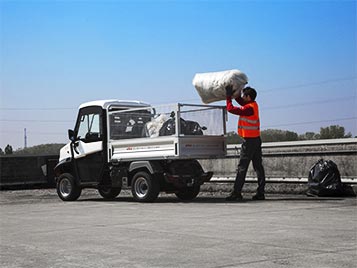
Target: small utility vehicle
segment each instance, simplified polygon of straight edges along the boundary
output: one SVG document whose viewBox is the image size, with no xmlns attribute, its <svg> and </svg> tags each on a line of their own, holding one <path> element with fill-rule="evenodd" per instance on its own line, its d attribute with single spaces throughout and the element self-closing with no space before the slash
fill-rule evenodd
<svg viewBox="0 0 357 268">
<path fill-rule="evenodd" d="M 182 104 L 177 104 L 153 107 L 146 103 L 138 101 L 105 100 L 85 103 L 80 106 L 78 115 L 74 130 L 68 130 L 70 142 L 61 149 L 59 163 L 55 168 L 57 192 L 62 201 L 73 201 L 78 199 L 83 188 L 96 188 L 101 196 L 107 199 L 113 199 L 118 196 L 122 189 L 130 189 L 135 200 L 143 202 L 155 201 L 161 191 L 173 193 L 182 200 L 192 200 L 198 195 L 201 185 L 212 177 L 213 172 L 205 172 L 197 159 L 222 157 L 226 155 L 226 108 L 221 106 Z"/>
</svg>

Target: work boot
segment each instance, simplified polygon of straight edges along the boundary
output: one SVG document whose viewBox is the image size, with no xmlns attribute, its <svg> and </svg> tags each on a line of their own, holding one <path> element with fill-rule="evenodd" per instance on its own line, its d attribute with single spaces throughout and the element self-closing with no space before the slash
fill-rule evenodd
<svg viewBox="0 0 357 268">
<path fill-rule="evenodd" d="M 252 200 L 265 200 L 265 196 L 264 193 L 259 193 L 255 194 L 252 198 Z"/>
<path fill-rule="evenodd" d="M 243 199 L 242 195 L 240 194 L 242 193 L 235 192 L 233 191 L 227 198 L 226 196 L 226 201 L 242 201 Z"/>
</svg>

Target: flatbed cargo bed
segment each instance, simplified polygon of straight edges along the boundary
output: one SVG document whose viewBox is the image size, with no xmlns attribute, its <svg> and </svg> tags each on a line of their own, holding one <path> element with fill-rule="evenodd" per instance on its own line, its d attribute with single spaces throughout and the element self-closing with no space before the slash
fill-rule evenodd
<svg viewBox="0 0 357 268">
<path fill-rule="evenodd" d="M 193 158 L 197 159 L 204 158 L 216 158 L 226 156 L 226 151 L 225 138 L 222 136 L 182 136 L 180 137 L 170 136 L 168 137 L 164 137 L 150 138 L 115 141 L 111 143 L 113 151 L 111 157 L 111 161 L 122 161 L 145 160 L 168 159 L 184 159 Z"/>
<path fill-rule="evenodd" d="M 226 112 L 224 107 L 220 106 L 183 104 L 176 104 L 163 107 L 138 108 L 118 111 L 108 113 L 111 123 L 109 131 L 109 160 L 113 162 L 120 161 L 129 161 L 167 159 L 186 159 L 195 158 L 195 159 L 224 157 L 226 154 L 226 145 L 225 128 Z M 146 131 L 150 123 L 164 116 L 165 120 L 161 120 L 156 126 L 157 130 L 150 133 Z M 120 130 L 125 136 L 116 134 L 115 131 Z M 187 127 L 188 124 L 194 125 L 194 127 Z M 131 132 L 136 132 L 132 137 Z M 127 129 L 123 125 L 131 127 Z M 151 112 L 155 110 L 155 115 Z M 182 126 L 185 125 L 186 129 Z"/>
</svg>

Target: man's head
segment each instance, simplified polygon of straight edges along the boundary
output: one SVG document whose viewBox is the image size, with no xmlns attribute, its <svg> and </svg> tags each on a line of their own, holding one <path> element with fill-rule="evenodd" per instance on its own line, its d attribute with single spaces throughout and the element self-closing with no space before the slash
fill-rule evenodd
<svg viewBox="0 0 357 268">
<path fill-rule="evenodd" d="M 248 100 L 250 97 L 250 101 L 255 101 L 257 94 L 256 90 L 255 89 L 250 87 L 247 87 L 243 89 L 243 97 L 244 99 L 248 97 Z"/>
</svg>

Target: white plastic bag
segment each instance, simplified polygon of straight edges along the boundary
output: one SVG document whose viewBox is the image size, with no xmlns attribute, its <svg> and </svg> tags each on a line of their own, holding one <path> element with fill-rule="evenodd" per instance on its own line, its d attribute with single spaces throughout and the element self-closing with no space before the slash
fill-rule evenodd
<svg viewBox="0 0 357 268">
<path fill-rule="evenodd" d="M 243 89 L 248 81 L 248 77 L 242 72 L 236 69 L 224 71 L 219 72 L 201 73 L 197 73 L 194 77 L 192 82 L 201 98 L 202 102 L 207 104 L 216 101 L 225 100 L 226 96 L 225 87 L 228 85 L 232 85 L 233 89 L 233 97 L 238 97 L 238 90 Z"/>
<path fill-rule="evenodd" d="M 167 121 L 167 117 L 163 114 L 162 114 L 157 117 L 152 119 L 150 122 L 146 123 L 146 132 L 147 136 L 152 137 L 157 137 L 159 136 L 159 132 L 164 123 Z"/>
</svg>

